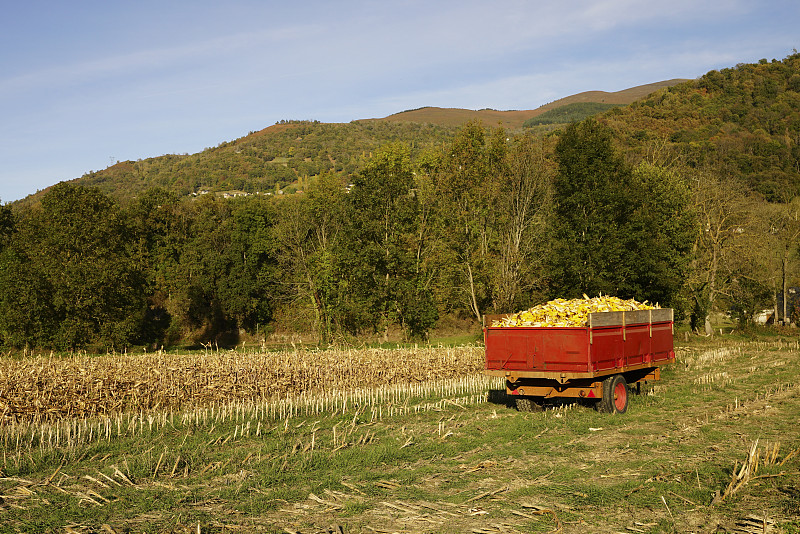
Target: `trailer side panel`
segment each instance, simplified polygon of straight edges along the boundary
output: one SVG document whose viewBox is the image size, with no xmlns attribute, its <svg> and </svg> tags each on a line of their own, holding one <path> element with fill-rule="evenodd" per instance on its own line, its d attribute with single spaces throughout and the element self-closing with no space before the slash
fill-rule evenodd
<svg viewBox="0 0 800 534">
<path fill-rule="evenodd" d="M 570 376 L 596 377 L 668 363 L 674 359 L 672 310 L 667 309 L 627 312 L 611 312 L 591 314 L 588 327 L 563 328 L 547 327 L 485 327 L 484 332 L 487 371 L 496 374 L 504 371 L 507 375 L 563 379 Z"/>
</svg>

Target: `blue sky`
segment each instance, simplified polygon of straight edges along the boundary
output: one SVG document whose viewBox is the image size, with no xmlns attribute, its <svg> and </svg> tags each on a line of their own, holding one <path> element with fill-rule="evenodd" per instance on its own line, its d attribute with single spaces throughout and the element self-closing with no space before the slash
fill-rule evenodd
<svg viewBox="0 0 800 534">
<path fill-rule="evenodd" d="M 5 203 L 120 161 L 196 152 L 290 118 L 338 122 L 377 117 L 424 106 L 508 109 L 533 109 L 559 98 L 587 90 L 614 91 L 671 78 L 696 78 L 711 70 L 767 59 L 782 59 L 800 47 L 800 3 L 796 1 L 694 0 L 649 1 L 643 0 L 507 0 L 281 1 L 231 0 L 45 1 L 4 2 L 0 27 L 0 200 Z"/>
</svg>

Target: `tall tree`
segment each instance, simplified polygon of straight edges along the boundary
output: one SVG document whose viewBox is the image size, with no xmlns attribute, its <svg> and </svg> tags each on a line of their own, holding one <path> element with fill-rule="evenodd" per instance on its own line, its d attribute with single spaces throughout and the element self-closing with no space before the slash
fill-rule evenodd
<svg viewBox="0 0 800 534">
<path fill-rule="evenodd" d="M 439 227 L 447 243 L 452 260 L 453 269 L 447 279 L 454 292 L 453 297 L 479 321 L 486 310 L 492 307 L 492 250 L 496 248 L 496 218 L 500 215 L 496 209 L 506 165 L 507 137 L 503 128 L 494 129 L 488 136 L 481 123 L 472 121 L 466 124 L 447 147 L 436 177 L 437 210 Z"/>
<path fill-rule="evenodd" d="M 554 165 L 547 155 L 546 140 L 536 139 L 528 134 L 516 140 L 506 155 L 506 163 L 503 168 L 504 172 L 499 176 L 500 188 L 495 209 L 498 241 L 492 273 L 493 285 L 492 298 L 494 310 L 500 312 L 517 310 L 529 304 L 535 293 L 542 291 L 545 285 L 545 276 L 543 260 L 545 256 L 547 223 L 552 207 L 552 183 L 554 172 Z"/>
<path fill-rule="evenodd" d="M 733 179 L 722 180 L 713 170 L 698 170 L 691 179 L 694 210 L 697 214 L 700 228 L 693 248 L 692 273 L 688 282 L 693 301 L 692 327 L 698 329 L 703 328 L 707 334 L 711 334 L 710 313 L 719 307 L 719 297 L 731 296 L 731 282 L 735 280 L 746 252 L 747 240 L 741 237 L 750 235 L 753 220 L 750 215 L 752 211 L 752 199 L 748 197 L 746 189 Z"/>
<path fill-rule="evenodd" d="M 2 272 L 4 338 L 14 344 L 28 342 L 61 349 L 73 349 L 90 345 L 121 348 L 133 342 L 139 334 L 146 304 L 143 273 L 132 259 L 132 233 L 117 204 L 98 190 L 62 183 L 51 188 L 42 198 L 41 205 L 26 212 L 21 218 Z"/>
<path fill-rule="evenodd" d="M 182 221 L 176 230 L 185 234 L 185 238 L 179 240 L 178 261 L 168 262 L 164 280 L 165 288 L 169 295 L 167 308 L 172 318 L 171 330 L 194 342 L 209 342 L 238 343 L 240 330 L 250 331 L 270 320 L 275 306 L 277 290 L 276 255 L 272 232 L 275 216 L 270 201 L 260 197 L 229 200 L 206 195 L 197 199 L 181 204 L 177 215 Z"/>
<path fill-rule="evenodd" d="M 623 293 L 676 309 L 680 315 L 687 306 L 681 297 L 691 267 L 692 247 L 699 234 L 699 227 L 693 205 L 691 191 L 683 175 L 676 170 L 645 163 L 641 163 L 633 169 L 628 195 L 629 208 L 623 236 L 625 240 L 626 262 L 631 264 L 629 268 L 630 275 L 621 287 Z"/>
<path fill-rule="evenodd" d="M 288 300 L 286 304 L 290 309 L 307 310 L 311 313 L 300 313 L 303 320 L 310 318 L 310 328 L 319 342 L 326 343 L 334 336 L 340 323 L 339 315 L 340 285 L 339 254 L 345 220 L 345 183 L 341 177 L 331 173 L 324 173 L 311 181 L 304 195 L 282 199 L 274 231 L 284 283 L 290 287 L 285 294 Z"/>
<path fill-rule="evenodd" d="M 9 206 L 0 204 L 0 252 L 4 249 L 10 238 L 14 230 L 15 222 L 13 213 Z"/>
<path fill-rule="evenodd" d="M 350 266 L 351 294 L 359 302 L 354 307 L 365 326 L 369 324 L 387 338 L 390 324 L 402 323 L 405 314 L 418 314 L 419 310 L 408 308 L 415 301 L 404 297 L 415 288 L 413 240 L 418 204 L 413 191 L 415 182 L 408 146 L 393 143 L 384 147 L 375 154 L 356 178 L 350 195 L 351 215 L 350 243 L 344 254 Z"/>
<path fill-rule="evenodd" d="M 553 243 L 549 264 L 552 293 L 563 297 L 577 297 L 583 294 L 617 294 L 623 285 L 623 280 L 629 277 L 630 262 L 625 262 L 624 227 L 630 214 L 630 207 L 626 202 L 627 187 L 631 180 L 631 171 L 613 147 L 612 130 L 593 119 L 570 125 L 560 138 L 555 148 L 555 157 L 559 167 L 554 182 L 554 210 L 552 230 Z"/>
<path fill-rule="evenodd" d="M 574 297 L 584 294 L 608 293 L 627 298 L 647 300 L 682 309 L 680 295 L 689 269 L 692 246 L 697 235 L 697 226 L 690 191 L 683 177 L 673 170 L 647 163 L 631 169 L 614 147 L 611 129 L 590 119 L 582 123 L 570 126 L 559 140 L 555 151 L 559 166 L 555 187 L 555 214 L 553 218 L 553 252 L 551 257 L 552 293 Z"/>
<path fill-rule="evenodd" d="M 134 243 L 133 249 L 135 261 L 146 275 L 148 303 L 142 336 L 143 342 L 157 346 L 169 345 L 180 341 L 180 332 L 178 318 L 173 319 L 169 311 L 173 284 L 172 278 L 178 271 L 181 251 L 188 238 L 186 234 L 186 222 L 181 215 L 178 196 L 162 188 L 153 188 L 141 194 L 127 207 L 126 215 L 132 227 Z"/>
<path fill-rule="evenodd" d="M 225 222 L 226 230 L 230 237 L 229 245 L 224 254 L 224 271 L 217 289 L 224 313 L 233 320 L 238 328 L 251 332 L 259 325 L 264 325 L 271 320 L 278 300 L 277 271 L 276 246 L 272 232 L 276 217 L 273 203 L 262 197 L 231 200 L 231 215 Z"/>
<path fill-rule="evenodd" d="M 779 283 L 775 284 L 778 289 L 772 293 L 781 293 L 781 309 L 776 309 L 775 317 L 786 322 L 797 322 L 798 317 L 792 317 L 789 307 L 789 284 L 791 280 L 796 280 L 798 272 L 798 260 L 800 260 L 800 252 L 798 248 L 800 236 L 800 197 L 794 197 L 788 202 L 775 205 L 772 211 L 772 215 L 769 219 L 770 224 L 769 234 L 774 238 L 777 252 L 775 256 L 778 260 Z"/>
<path fill-rule="evenodd" d="M 730 288 L 724 288 L 724 294 L 728 295 L 734 312 L 742 323 L 750 322 L 754 315 L 767 308 L 773 308 L 774 323 L 787 322 L 796 322 L 798 318 L 791 308 L 789 286 L 798 276 L 798 239 L 800 235 L 800 199 L 796 198 L 786 203 L 775 203 L 751 202 L 747 206 L 749 213 L 744 223 L 737 230 L 737 239 L 741 244 L 736 249 L 735 260 Z"/>
</svg>

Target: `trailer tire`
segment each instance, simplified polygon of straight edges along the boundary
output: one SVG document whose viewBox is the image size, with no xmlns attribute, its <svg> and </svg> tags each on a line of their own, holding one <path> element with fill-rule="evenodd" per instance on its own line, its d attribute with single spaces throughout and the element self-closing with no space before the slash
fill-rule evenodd
<svg viewBox="0 0 800 534">
<path fill-rule="evenodd" d="M 538 398 L 532 397 L 519 396 L 515 398 L 515 403 L 516 409 L 520 412 L 538 412 L 543 411 L 543 407 L 541 402 Z"/>
<path fill-rule="evenodd" d="M 623 375 L 618 374 L 606 378 L 603 382 L 603 397 L 599 402 L 597 407 L 599 412 L 623 414 L 627 411 L 628 403 L 628 385 Z"/>
</svg>

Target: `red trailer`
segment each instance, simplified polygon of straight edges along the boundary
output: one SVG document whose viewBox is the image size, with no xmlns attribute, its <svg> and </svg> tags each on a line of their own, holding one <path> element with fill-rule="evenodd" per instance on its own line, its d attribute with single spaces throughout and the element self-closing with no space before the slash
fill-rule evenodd
<svg viewBox="0 0 800 534">
<path fill-rule="evenodd" d="M 586 327 L 492 327 L 491 321 L 502 316 L 485 316 L 484 336 L 487 374 L 506 378 L 507 393 L 513 396 L 520 411 L 531 411 L 537 409 L 545 399 L 565 397 L 594 401 L 601 412 L 625 413 L 628 403 L 628 385 L 636 383 L 638 388 L 643 381 L 660 379 L 660 366 L 675 361 L 673 340 L 674 318 L 672 308 L 634 311 L 591 313 Z"/>
</svg>

